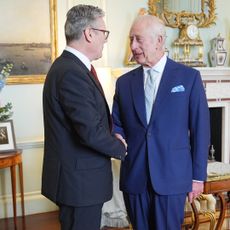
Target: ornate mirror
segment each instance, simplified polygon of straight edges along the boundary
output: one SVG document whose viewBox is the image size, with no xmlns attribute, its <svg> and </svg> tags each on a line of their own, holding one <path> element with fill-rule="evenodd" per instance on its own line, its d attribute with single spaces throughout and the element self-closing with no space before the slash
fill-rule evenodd
<svg viewBox="0 0 230 230">
<path fill-rule="evenodd" d="M 185 0 L 187 1 L 181 0 L 149 0 L 148 4 L 149 8 L 149 14 L 157 15 L 159 17 L 164 20 L 165 24 L 170 27 L 175 28 L 179 28 L 183 26 L 191 23 L 196 24 L 197 27 L 207 27 L 214 23 L 216 18 L 215 9 L 215 0 Z"/>
<path fill-rule="evenodd" d="M 216 18 L 215 9 L 215 0 L 152 0 L 148 0 L 148 13 L 159 17 L 164 21 L 166 26 L 179 29 L 179 36 L 173 43 L 174 49 L 174 53 L 173 57 L 175 60 L 191 66 L 206 66 L 203 62 L 203 43 L 199 35 L 199 28 L 208 27 L 214 23 Z M 195 48 L 197 48 L 195 52 L 194 51 Z"/>
</svg>

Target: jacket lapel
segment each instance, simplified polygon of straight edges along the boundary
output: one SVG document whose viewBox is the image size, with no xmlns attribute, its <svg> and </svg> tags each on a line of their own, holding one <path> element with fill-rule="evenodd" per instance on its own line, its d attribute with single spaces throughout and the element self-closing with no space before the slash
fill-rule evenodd
<svg viewBox="0 0 230 230">
<path fill-rule="evenodd" d="M 147 126 L 146 117 L 145 103 L 144 88 L 143 72 L 143 68 L 141 67 L 139 67 L 135 72 L 134 70 L 133 75 L 131 78 L 131 87 L 132 95 L 133 99 L 134 107 L 139 118 L 144 127 L 146 127 Z"/>
<path fill-rule="evenodd" d="M 108 115 L 109 119 L 110 127 L 111 125 L 111 119 L 109 107 L 107 102 L 102 88 L 99 84 L 95 79 L 91 72 L 88 70 L 86 66 L 82 63 L 80 59 L 73 54 L 69 52 L 64 50 L 62 54 L 63 57 L 69 58 L 73 59 L 76 63 L 82 70 L 83 71 L 87 74 L 90 80 L 92 80 L 95 85 L 98 89 L 102 95 L 104 99 Z"/>
<path fill-rule="evenodd" d="M 155 102 L 153 106 L 152 115 L 150 122 L 151 122 L 155 119 L 157 114 L 158 114 L 161 107 L 164 106 L 165 101 L 167 101 L 167 96 L 171 89 L 173 78 L 174 80 L 174 72 L 176 67 L 174 66 L 173 62 L 169 59 L 167 59 L 166 65 L 163 72 L 161 80 L 156 97 Z"/>
<path fill-rule="evenodd" d="M 77 64 L 77 65 L 81 67 L 84 72 L 86 72 L 89 77 L 93 82 L 98 89 L 100 91 L 104 98 L 105 96 L 103 90 L 99 82 L 98 83 L 92 74 L 87 68 L 81 61 L 80 59 L 73 54 L 65 50 L 64 50 L 62 54 L 65 58 L 66 57 L 73 59 Z"/>
</svg>

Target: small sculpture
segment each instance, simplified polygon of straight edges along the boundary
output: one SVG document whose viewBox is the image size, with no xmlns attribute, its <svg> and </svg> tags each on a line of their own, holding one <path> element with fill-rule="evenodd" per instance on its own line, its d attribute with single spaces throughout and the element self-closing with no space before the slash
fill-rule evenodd
<svg viewBox="0 0 230 230">
<path fill-rule="evenodd" d="M 209 160 L 214 161 L 215 161 L 215 150 L 213 145 L 211 145 L 209 157 Z"/>
</svg>

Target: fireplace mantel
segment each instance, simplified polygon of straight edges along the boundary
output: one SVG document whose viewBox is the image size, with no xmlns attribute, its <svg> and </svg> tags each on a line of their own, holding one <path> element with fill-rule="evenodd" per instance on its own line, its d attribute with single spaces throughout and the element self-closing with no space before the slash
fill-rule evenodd
<svg viewBox="0 0 230 230">
<path fill-rule="evenodd" d="M 229 79 L 230 81 L 230 68 L 228 67 L 202 67 L 198 68 L 195 68 L 201 72 L 202 77 L 206 78 L 207 77 L 209 79 L 215 79 L 216 76 L 218 76 L 225 79 Z"/>
<path fill-rule="evenodd" d="M 230 68 L 224 67 L 210 67 L 208 68 L 196 68 L 200 71 L 206 92 L 207 98 L 210 103 L 212 101 L 215 102 L 227 101 L 230 102 Z"/>
</svg>

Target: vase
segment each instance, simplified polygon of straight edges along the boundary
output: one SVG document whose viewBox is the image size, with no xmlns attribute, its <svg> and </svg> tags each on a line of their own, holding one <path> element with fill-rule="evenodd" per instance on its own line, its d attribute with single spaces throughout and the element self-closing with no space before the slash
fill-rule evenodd
<svg viewBox="0 0 230 230">
<path fill-rule="evenodd" d="M 218 36 L 212 39 L 211 42 L 211 47 L 212 47 L 209 53 L 210 60 L 212 68 L 213 67 L 220 66 L 224 66 L 226 59 L 227 55 L 227 51 L 225 50 L 223 45 L 224 41 L 224 38 L 221 37 L 219 33 Z"/>
</svg>

